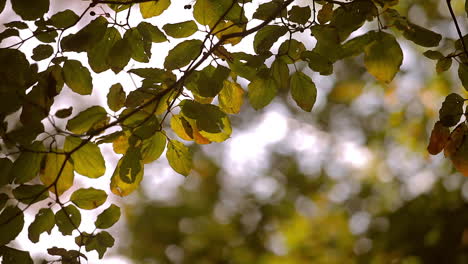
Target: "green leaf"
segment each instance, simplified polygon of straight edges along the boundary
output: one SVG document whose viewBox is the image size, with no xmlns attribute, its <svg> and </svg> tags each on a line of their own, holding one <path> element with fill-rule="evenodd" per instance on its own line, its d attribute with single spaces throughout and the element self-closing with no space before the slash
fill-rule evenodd
<svg viewBox="0 0 468 264">
<path fill-rule="evenodd" d="M 230 69 L 219 64 L 216 68 L 211 65 L 209 65 L 202 70 L 198 72 L 194 72 L 191 77 L 188 78 L 185 84 L 187 88 L 194 93 L 199 96 L 208 98 L 216 96 L 221 90 L 223 86 L 223 82 L 227 79 L 230 73 Z"/>
<path fill-rule="evenodd" d="M 144 19 L 149 18 L 160 15 L 170 6 L 171 2 L 170 0 L 160 0 L 156 1 L 153 1 L 144 3 L 140 3 L 140 10 L 141 14 Z"/>
<path fill-rule="evenodd" d="M 277 85 L 274 79 L 267 79 L 259 78 L 252 81 L 248 86 L 248 97 L 250 103 L 254 109 L 258 110 L 268 105 L 273 99 L 276 95 L 277 91 Z"/>
<path fill-rule="evenodd" d="M 141 34 L 137 28 L 132 28 L 126 31 L 123 38 L 127 41 L 131 52 L 131 58 L 139 62 L 148 62 L 151 57 L 151 40 L 148 35 L 147 38 Z"/>
<path fill-rule="evenodd" d="M 387 33 L 383 32 L 376 33 L 376 38 L 374 42 L 366 47 L 365 50 L 364 63 L 369 73 L 373 75 L 377 80 L 382 81 L 387 83 L 391 82 L 396 74 L 399 70 L 403 60 L 403 54 L 401 49 L 398 43 L 393 36 Z"/>
<path fill-rule="evenodd" d="M 10 159 L 6 158 L 0 158 L 0 175 L 2 175 L 2 177 L 0 177 L 0 187 L 2 187 L 7 184 L 12 183 L 10 182 L 14 179 L 10 177 L 13 175 L 11 174 L 10 173 L 10 172 L 13 166 L 13 162 Z"/>
<path fill-rule="evenodd" d="M 19 35 L 19 31 L 16 29 L 8 28 L 1 32 L 0 35 L 0 42 L 7 38 L 16 36 L 17 38 Z"/>
<path fill-rule="evenodd" d="M 342 5 L 334 10 L 331 20 L 330 24 L 335 27 L 338 31 L 339 38 L 340 42 L 341 42 L 348 38 L 350 34 L 361 27 L 367 19 L 371 20 L 378 14 L 377 9 L 374 4 L 370 1 L 354 1 L 346 5 Z"/>
<path fill-rule="evenodd" d="M 71 34 L 64 37 L 61 41 L 61 46 L 64 51 L 69 51 L 82 52 L 87 51 L 95 47 L 95 46 L 104 36 L 106 32 L 107 28 L 108 22 L 103 16 L 99 16 L 75 34 Z"/>
<path fill-rule="evenodd" d="M 51 235 L 51 231 L 55 225 L 55 217 L 53 211 L 49 208 L 41 208 L 37 214 L 36 215 L 34 220 L 31 224 L 28 229 L 28 236 L 30 240 L 34 243 L 38 243 L 40 235 L 45 232 L 46 232 Z"/>
<path fill-rule="evenodd" d="M 189 148 L 182 143 L 176 140 L 169 140 L 166 155 L 167 161 L 168 159 L 169 164 L 176 172 L 181 174 L 187 177 L 193 167 L 192 158 L 192 153 Z"/>
<path fill-rule="evenodd" d="M 91 187 L 86 189 L 82 188 L 77 190 L 71 195 L 70 200 L 73 203 L 78 207 L 82 209 L 89 210 L 94 209 L 100 206 L 106 201 L 107 197 L 107 195 L 105 191 L 97 189 Z"/>
<path fill-rule="evenodd" d="M 107 124 L 108 120 L 107 113 L 103 107 L 99 106 L 93 106 L 82 111 L 74 117 L 72 119 L 68 120 L 66 128 L 70 131 L 76 134 L 83 134 L 94 130 L 103 126 Z"/>
<path fill-rule="evenodd" d="M 136 189 L 137 189 L 143 177 L 144 170 L 142 166 L 142 168 L 135 178 L 135 180 L 133 183 L 129 184 L 123 181 L 120 177 L 120 167 L 122 163 L 123 158 L 121 158 L 118 163 L 114 172 L 111 178 L 110 188 L 111 188 L 112 193 L 121 197 L 126 196 L 130 194 Z"/>
<path fill-rule="evenodd" d="M 430 59 L 434 60 L 438 60 L 444 57 L 442 53 L 438 51 L 431 50 L 427 50 L 427 51 L 423 53 L 424 56 Z"/>
<path fill-rule="evenodd" d="M 7 244 L 11 241 L 15 239 L 22 230 L 24 223 L 24 215 L 21 209 L 17 207 L 9 206 L 4 209 L 0 215 L 0 246 Z"/>
<path fill-rule="evenodd" d="M 129 44 L 127 40 L 123 39 L 120 39 L 115 43 L 109 52 L 108 58 L 107 59 L 107 63 L 113 72 L 116 73 L 120 72 L 128 63 L 131 57 L 131 49 Z"/>
<path fill-rule="evenodd" d="M 455 93 L 450 93 L 445 99 L 439 111 L 439 119 L 444 126 L 449 127 L 456 125 L 460 120 L 461 117 L 463 113 L 463 110 L 464 98 L 459 95 Z"/>
<path fill-rule="evenodd" d="M 0 249 L 0 255 L 3 259 L 3 263 L 6 264 L 33 264 L 33 260 L 32 260 L 30 255 L 29 252 L 19 250 L 5 246 L 1 246 Z"/>
<path fill-rule="evenodd" d="M 163 32 L 157 27 L 147 22 L 141 22 L 137 27 L 137 28 L 142 35 L 146 38 L 151 40 L 152 42 L 157 43 L 168 41 L 167 38 Z"/>
<path fill-rule="evenodd" d="M 464 63 L 459 63 L 458 74 L 459 77 L 464 88 L 468 91 L 468 65 L 462 64 Z"/>
<path fill-rule="evenodd" d="M 243 104 L 244 91 L 241 86 L 237 83 L 229 81 L 223 81 L 223 87 L 221 91 L 218 96 L 219 106 L 225 113 L 230 114 L 238 114 L 240 111 Z"/>
<path fill-rule="evenodd" d="M 289 88 L 289 69 L 287 65 L 283 60 L 277 59 L 272 63 L 271 68 L 271 77 L 274 79 L 279 90 L 284 90 Z"/>
<path fill-rule="evenodd" d="M 94 250 L 96 250 L 98 253 L 100 259 L 103 257 L 107 249 L 113 246 L 115 241 L 113 237 L 107 232 L 106 231 L 102 231 L 95 235 L 92 235 L 85 232 L 83 232 L 80 236 L 76 237 L 75 241 L 77 245 L 81 246 L 84 245 L 87 252 Z"/>
<path fill-rule="evenodd" d="M 342 58 L 353 57 L 358 55 L 362 53 L 366 47 L 374 41 L 376 37 L 376 32 L 372 31 L 370 31 L 362 35 L 356 37 L 344 43 L 339 51 L 339 55 L 338 58 Z"/>
<path fill-rule="evenodd" d="M 44 44 L 41 44 L 39 45 L 33 49 L 33 54 L 31 58 L 36 61 L 44 60 L 44 59 L 48 58 L 53 54 L 54 50 L 52 46 Z"/>
<path fill-rule="evenodd" d="M 97 73 L 103 72 L 111 68 L 111 65 L 109 65 L 109 58 L 111 50 L 118 41 L 121 40 L 121 36 L 118 30 L 113 27 L 109 27 L 105 32 L 104 37 L 98 42 L 96 44 L 93 48 L 90 48 L 87 54 L 88 58 L 88 62 L 92 70 Z"/>
<path fill-rule="evenodd" d="M 203 25 L 208 25 L 212 28 L 214 25 L 227 10 L 231 5 L 232 2 L 228 1 L 208 0 L 197 0 L 193 8 L 193 16 L 197 22 Z"/>
<path fill-rule="evenodd" d="M 120 207 L 117 206 L 113 204 L 112 204 L 100 214 L 98 216 L 95 222 L 96 229 L 97 228 L 102 229 L 106 229 L 111 227 L 120 219 L 121 213 Z"/>
<path fill-rule="evenodd" d="M 27 29 L 28 27 L 28 26 L 25 22 L 19 21 L 11 21 L 13 22 L 5 23 L 4 26 L 8 28 Z M 1 2 L 0 5 L 1 7 Z"/>
<path fill-rule="evenodd" d="M 317 25 L 310 27 L 312 36 L 316 38 L 317 42 L 313 50 L 315 52 L 321 55 L 326 58 L 332 62 L 336 61 L 339 57 L 341 48 L 339 35 L 337 29 L 331 25 L 327 24 L 328 25 Z"/>
<path fill-rule="evenodd" d="M 54 153 L 47 153 L 45 160 L 45 165 L 40 173 L 40 180 L 44 185 L 48 186 L 54 183 L 57 186 L 52 186 L 49 190 L 54 193 L 59 192 L 56 194 L 61 195 L 72 186 L 74 182 L 74 177 L 73 166 L 70 161 L 67 161 L 65 165 L 64 164 L 66 157 L 67 156 Z M 55 182 L 59 174 L 61 170 L 60 178 Z"/>
<path fill-rule="evenodd" d="M 164 62 L 164 67 L 169 70 L 181 68 L 189 64 L 193 60 L 197 58 L 200 55 L 203 43 L 201 40 L 194 39 L 192 40 L 187 40 L 177 44 L 174 48 L 170 50 Z"/>
<path fill-rule="evenodd" d="M 48 192 L 45 187 L 44 185 L 20 185 L 20 186 L 14 189 L 13 192 L 14 197 L 20 202 L 28 205 L 31 204 L 41 201 L 48 198 L 49 197 Z"/>
<path fill-rule="evenodd" d="M 82 95 L 87 95 L 91 94 L 93 88 L 92 79 L 89 71 L 86 67 L 82 66 L 81 62 L 74 60 L 68 60 L 64 62 L 63 71 L 63 77 L 65 82 L 70 89 L 75 92 Z"/>
<path fill-rule="evenodd" d="M 152 162 L 156 160 L 160 157 L 164 150 L 166 145 L 166 138 L 164 134 L 160 132 L 156 132 L 153 136 L 149 138 L 144 140 L 141 149 L 141 159 L 144 164 L 147 164 Z"/>
<path fill-rule="evenodd" d="M 79 20 L 79 16 L 76 13 L 69 9 L 62 11 L 55 14 L 47 21 L 47 23 L 57 28 L 67 28 L 72 26 Z"/>
<path fill-rule="evenodd" d="M 67 250 L 63 248 L 52 247 L 47 249 L 47 253 L 52 256 L 60 256 L 63 264 L 67 263 L 74 264 L 79 263 L 78 257 L 79 258 L 83 258 L 88 261 L 87 256 L 82 253 L 76 250 Z"/>
<path fill-rule="evenodd" d="M 181 103 L 182 107 L 181 111 L 185 117 L 195 120 L 197 128 L 202 136 L 211 141 L 217 142 L 221 142 L 227 139 L 230 135 L 232 131 L 229 120 L 224 112 L 220 110 L 218 106 L 207 104 L 198 103 L 198 102 L 190 100 L 185 100 Z"/>
<path fill-rule="evenodd" d="M 306 24 L 310 18 L 311 16 L 311 10 L 309 6 L 301 7 L 300 7 L 296 5 L 294 6 L 292 6 L 288 13 L 289 17 L 288 18 L 289 21 L 300 24 Z"/>
<path fill-rule="evenodd" d="M 401 26 L 397 24 L 397 28 L 403 31 L 403 36 L 407 39 L 414 42 L 416 44 L 425 47 L 434 47 L 438 46 L 440 41 L 443 37 L 437 33 L 417 25 L 409 22 Z"/>
<path fill-rule="evenodd" d="M 20 184 L 30 181 L 36 177 L 40 169 L 41 164 L 44 154 L 42 153 L 37 153 L 33 151 L 45 151 L 44 146 L 40 142 L 36 142 L 27 148 L 34 152 L 29 152 L 23 151 L 20 155 L 15 161 L 10 171 L 10 179 L 14 180 L 15 183 Z"/>
<path fill-rule="evenodd" d="M 55 222 L 60 232 L 64 235 L 71 235 L 73 231 L 79 227 L 81 223 L 81 215 L 79 210 L 74 206 L 70 204 L 70 205 L 67 206 L 56 212 L 55 217 Z"/>
<path fill-rule="evenodd" d="M 309 63 L 308 64 L 309 68 L 316 72 L 318 72 L 322 75 L 329 75 L 333 73 L 333 64 L 325 57 L 313 51 L 306 51 L 301 53 L 301 59 Z"/>
<path fill-rule="evenodd" d="M 270 51 L 270 49 L 275 42 L 288 31 L 287 27 L 275 25 L 267 25 L 258 31 L 255 36 L 253 46 L 254 44 L 254 51 L 258 54 L 260 54 L 265 53 Z"/>
<path fill-rule="evenodd" d="M 291 64 L 297 61 L 301 58 L 301 53 L 305 52 L 305 47 L 303 43 L 293 39 L 289 40 L 287 40 L 282 43 L 278 51 L 278 55 L 283 61 L 289 64 Z"/>
<path fill-rule="evenodd" d="M 73 107 L 68 107 L 70 108 L 66 108 L 58 110 L 57 111 L 55 114 L 55 116 L 62 119 L 65 118 L 69 117 L 72 113 L 73 109 Z"/>
<path fill-rule="evenodd" d="M 197 32 L 198 28 L 197 24 L 192 20 L 188 20 L 190 21 L 179 22 L 181 23 L 169 24 L 164 24 L 163 29 L 166 33 L 168 35 L 175 38 L 183 38 L 188 37 L 192 35 L 196 32 Z"/>
<path fill-rule="evenodd" d="M 259 5 L 259 6 L 255 12 L 254 11 L 253 17 L 254 19 L 265 20 L 269 19 L 277 12 L 278 12 L 281 7 L 281 2 L 277 1 L 271 1 Z M 280 12 L 279 16 L 284 17 L 286 17 L 286 10 Z"/>
<path fill-rule="evenodd" d="M 127 72 L 135 74 L 138 76 L 149 80 L 153 83 L 152 84 L 156 83 L 160 83 L 170 81 L 175 81 L 176 77 L 172 72 L 165 70 L 157 68 L 135 68 L 137 69 L 132 69 Z"/>
<path fill-rule="evenodd" d="M 100 150 L 98 146 L 94 143 L 88 142 L 72 153 L 71 157 L 73 161 L 75 171 L 80 174 L 84 176 L 91 178 L 97 178 L 105 174 L 105 162 Z M 67 151 L 71 151 L 82 144 L 82 140 L 78 138 L 69 136 L 65 139 L 64 150 Z"/>
<path fill-rule="evenodd" d="M 119 83 L 118 83 L 111 86 L 107 95 L 107 103 L 109 107 L 112 111 L 117 111 L 121 109 L 124 106 L 126 98 L 126 94 L 121 84 Z"/>
<path fill-rule="evenodd" d="M 448 70 L 451 67 L 452 63 L 452 58 L 450 57 L 443 57 L 437 61 L 436 67 L 436 71 L 437 73 L 441 73 Z"/>
<path fill-rule="evenodd" d="M 12 9 L 24 20 L 34 20 L 38 18 L 41 18 L 44 14 L 48 12 L 49 8 L 49 0 L 37 0 L 33 1 L 25 0 L 11 0 Z"/>
<path fill-rule="evenodd" d="M 316 88 L 314 83 L 309 76 L 306 75 L 302 72 L 296 72 L 290 76 L 290 81 L 291 93 L 292 97 L 299 107 L 300 107 L 305 111 L 310 112 L 316 100 L 317 92 Z"/>
<path fill-rule="evenodd" d="M 140 149 L 133 146 L 130 146 L 122 158 L 122 162 L 120 166 L 119 173 L 120 179 L 122 179 L 125 183 L 130 184 L 134 183 L 139 173 L 142 169 L 141 154 Z"/>
</svg>

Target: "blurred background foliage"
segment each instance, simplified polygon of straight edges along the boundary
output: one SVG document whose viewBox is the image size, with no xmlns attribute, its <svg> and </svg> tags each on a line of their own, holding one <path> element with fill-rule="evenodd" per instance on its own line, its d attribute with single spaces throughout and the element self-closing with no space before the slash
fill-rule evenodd
<svg viewBox="0 0 468 264">
<path fill-rule="evenodd" d="M 245 106 L 239 116 L 232 117 L 235 130 L 232 138 L 225 144 L 203 147 L 195 146 L 195 172 L 174 188 L 174 184 L 151 184 L 158 173 L 157 169 L 147 174 L 140 192 L 126 207 L 128 231 L 118 251 L 136 263 L 264 263 L 272 264 L 305 263 L 400 263 L 405 264 L 468 263 L 468 181 L 455 171 L 441 154 L 430 158 L 426 150 L 427 142 L 443 98 L 450 92 L 465 92 L 453 70 L 439 74 L 435 73 L 435 62 L 423 57 L 423 50 L 403 38 L 398 38 L 404 52 L 402 71 L 390 85 L 384 86 L 374 81 L 363 68 L 362 57 L 351 58 L 335 64 L 335 74 L 331 77 L 312 76 L 318 87 L 319 98 L 312 114 L 300 112 L 285 92 L 263 111 L 256 112 Z M 446 36 L 441 49 L 452 47 L 456 33 L 444 0 L 401 0 L 397 9 L 412 21 Z M 463 0 L 456 0 L 452 3 L 463 30 L 467 28 Z M 245 138 L 253 133 L 272 135 L 274 139 L 264 144 L 249 144 Z M 233 156 L 238 143 L 244 148 L 245 156 Z M 165 197 L 157 196 L 158 192 L 170 192 Z"/>
</svg>

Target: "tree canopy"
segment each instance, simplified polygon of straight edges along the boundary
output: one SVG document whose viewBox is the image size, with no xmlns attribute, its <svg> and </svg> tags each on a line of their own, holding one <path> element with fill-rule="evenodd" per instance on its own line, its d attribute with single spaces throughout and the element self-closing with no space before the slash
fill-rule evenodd
<svg viewBox="0 0 468 264">
<path fill-rule="evenodd" d="M 62 236 L 74 236 L 76 249 L 65 249 L 57 245 L 48 249 L 48 262 L 79 263 L 87 259 L 86 252 L 96 251 L 101 259 L 113 245 L 116 239 L 107 230 L 120 220 L 122 210 L 115 204 L 107 201 L 110 196 L 125 197 L 137 190 L 143 180 L 145 165 L 164 158 L 175 172 L 188 177 L 196 169 L 193 153 L 197 146 L 230 140 L 234 125 L 230 123 L 247 106 L 259 111 L 267 106 L 277 97 L 287 97 L 299 111 L 311 112 L 321 92 L 321 83 L 315 80 L 335 79 L 340 67 L 349 67 L 348 72 L 364 69 L 359 76 L 366 74 L 383 87 L 391 88 L 394 78 L 403 72 L 405 54 L 402 40 L 418 48 L 417 60 L 435 60 L 434 74 L 448 73 L 453 64 L 463 87 L 468 90 L 468 36 L 463 34 L 450 0 L 445 3 L 458 38 L 419 25 L 404 13 L 399 0 L 357 0 L 351 1 L 317 0 L 308 1 L 290 0 L 253 1 L 249 0 L 207 0 L 185 1 L 155 0 L 99 0 L 77 1 L 76 6 L 62 6 L 57 10 L 49 0 L 0 0 L 0 14 L 15 14 L 15 19 L 5 22 L 0 37 L 0 135 L 1 139 L 0 176 L 0 255 L 5 263 L 32 263 L 30 253 L 12 247 L 20 232 L 27 229 L 28 238 L 34 243 L 39 242 L 43 233 L 50 233 L 56 225 Z M 468 128 L 464 118 L 467 114 L 464 95 L 450 90 L 446 94 L 430 137 L 427 149 L 433 155 L 443 152 L 459 172 L 468 177 Z M 105 175 L 108 170 L 112 171 L 107 188 L 81 187 L 78 182 L 90 182 Z M 92 231 L 81 227 L 83 211 L 99 209 Z M 102 149 L 108 145 L 119 159 L 115 168 L 106 167 L 109 158 Z M 347 83 L 340 95 L 353 100 L 353 86 Z M 112 81 L 107 87 L 97 87 L 95 83 L 106 74 Z M 64 95 L 68 101 L 67 107 L 58 109 L 55 104 Z M 86 99 L 99 93 L 106 95 L 97 103 Z M 26 211 L 35 211 L 32 223 L 25 222 Z M 133 82 L 114 81 L 119 76 L 128 76 Z M 165 16 L 171 9 L 180 12 L 180 16 Z M 161 52 L 161 46 L 169 47 L 167 52 Z M 468 0 L 464 8 L 468 14 Z"/>
</svg>

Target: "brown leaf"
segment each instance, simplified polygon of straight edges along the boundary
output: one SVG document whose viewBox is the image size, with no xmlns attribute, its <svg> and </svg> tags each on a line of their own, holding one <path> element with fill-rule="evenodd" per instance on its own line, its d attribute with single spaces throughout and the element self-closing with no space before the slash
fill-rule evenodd
<svg viewBox="0 0 468 264">
<path fill-rule="evenodd" d="M 450 135 L 450 131 L 448 127 L 443 126 L 441 122 L 437 121 L 434 126 L 433 130 L 432 130 L 430 139 L 429 144 L 427 148 L 428 152 L 432 155 L 435 155 L 441 152 L 444 148 L 449 140 Z"/>
</svg>

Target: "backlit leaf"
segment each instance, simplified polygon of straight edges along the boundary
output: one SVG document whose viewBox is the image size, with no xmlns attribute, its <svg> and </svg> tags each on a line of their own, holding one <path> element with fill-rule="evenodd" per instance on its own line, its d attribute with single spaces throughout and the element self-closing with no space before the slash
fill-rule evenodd
<svg viewBox="0 0 468 264">
<path fill-rule="evenodd" d="M 248 94 L 249 102 L 253 108 L 257 110 L 262 108 L 269 104 L 273 99 L 276 95 L 277 91 L 277 85 L 274 79 L 267 79 L 259 78 L 252 81 L 248 86 Z"/>
<path fill-rule="evenodd" d="M 190 124 L 188 120 L 182 115 L 180 114 L 176 114 L 171 117 L 170 124 L 171 128 L 176 134 L 178 136 L 182 139 L 189 141 L 193 140 L 193 129 Z"/>
<path fill-rule="evenodd" d="M 289 17 L 288 18 L 289 21 L 300 24 L 306 24 L 309 19 L 311 16 L 311 10 L 309 6 L 301 7 L 294 5 L 296 6 L 292 6 L 288 13 Z"/>
<path fill-rule="evenodd" d="M 33 261 L 28 251 L 23 251 L 19 250 L 9 247 L 5 246 L 1 246 L 0 249 L 0 255 L 3 259 L 3 263 L 6 264 L 33 264 Z"/>
<path fill-rule="evenodd" d="M 96 44 L 103 38 L 107 29 L 108 22 L 103 16 L 99 16 L 94 20 L 92 21 L 75 34 L 71 34 L 64 37 L 61 41 L 61 46 L 64 51 L 70 51 L 83 52 L 88 50 L 94 48 Z"/>
<path fill-rule="evenodd" d="M 394 77 L 399 70 L 403 60 L 403 54 L 401 49 L 398 43 L 393 36 L 387 33 L 383 32 L 377 32 L 376 35 L 375 41 L 368 45 L 365 49 L 364 63 L 369 73 L 373 75 L 377 79 L 384 82 L 388 83 L 392 81 Z"/>
<path fill-rule="evenodd" d="M 198 57 L 201 51 L 203 42 L 200 40 L 192 39 L 194 40 L 187 40 L 177 44 L 174 48 L 170 50 L 164 62 L 164 68 L 171 70 L 181 68 L 189 64 L 193 60 Z"/>
<path fill-rule="evenodd" d="M 107 112 L 103 107 L 99 106 L 93 106 L 82 111 L 74 117 L 72 119 L 68 120 L 66 128 L 70 131 L 76 134 L 83 134 L 87 132 L 91 131 L 104 125 L 108 122 Z"/>
<path fill-rule="evenodd" d="M 451 67 L 452 63 L 452 58 L 448 57 L 443 57 L 437 61 L 436 67 L 436 71 L 437 73 L 441 73 L 448 70 Z"/>
<path fill-rule="evenodd" d="M 137 28 L 142 35 L 146 38 L 150 39 L 152 42 L 157 43 L 168 41 L 164 33 L 157 27 L 147 22 L 144 22 L 144 21 L 139 24 L 138 24 Z"/>
<path fill-rule="evenodd" d="M 78 21 L 79 17 L 76 13 L 69 9 L 62 11 L 55 14 L 48 20 L 48 24 L 52 25 L 57 28 L 67 28 L 73 25 Z"/>
<path fill-rule="evenodd" d="M 225 113 L 230 114 L 235 114 L 239 113 L 241 108 L 243 104 L 244 91 L 239 84 L 229 81 L 223 81 L 223 88 L 219 94 L 218 97 L 219 102 L 219 106 Z"/>
<path fill-rule="evenodd" d="M 112 204 L 100 214 L 98 215 L 96 220 L 95 223 L 96 228 L 102 229 L 106 229 L 111 227 L 120 219 L 121 213 L 120 207 L 117 206 L 113 204 Z"/>
<path fill-rule="evenodd" d="M 187 177 L 193 167 L 192 158 L 192 153 L 190 149 L 182 143 L 176 140 L 169 140 L 166 155 L 168 161 L 170 166 L 177 172 Z"/>
<path fill-rule="evenodd" d="M 287 33 L 287 28 L 282 26 L 274 25 L 267 25 L 258 31 L 255 36 L 253 46 L 254 44 L 254 51 L 259 54 L 264 53 L 270 51 L 270 49 L 275 42 L 282 36 Z"/>
<path fill-rule="evenodd" d="M 65 118 L 69 117 L 72 113 L 73 109 L 73 107 L 68 107 L 70 108 L 59 109 L 55 114 L 56 117 L 61 118 Z"/>
<path fill-rule="evenodd" d="M 81 223 L 81 216 L 80 212 L 75 206 L 70 204 L 56 212 L 55 217 L 55 222 L 59 230 L 62 234 L 63 235 L 71 235 L 73 231 L 79 227 Z"/>
<path fill-rule="evenodd" d="M 120 167 L 122 162 L 122 158 L 121 158 L 118 163 L 114 172 L 111 178 L 111 180 L 110 187 L 113 194 L 120 196 L 126 196 L 130 194 L 139 187 L 141 181 L 143 177 L 143 172 L 144 174 L 143 166 L 142 168 L 139 172 L 135 178 L 135 180 L 133 183 L 129 184 L 123 181 L 120 177 Z"/>
<path fill-rule="evenodd" d="M 43 158 L 44 154 L 42 153 L 37 153 L 33 151 L 36 151 L 44 151 L 44 146 L 40 142 L 36 142 L 32 146 L 27 147 L 33 152 L 28 152 L 26 151 L 21 153 L 20 155 L 15 161 L 10 171 L 10 179 L 15 181 L 15 183 L 20 184 L 30 181 L 36 177 L 40 169 L 41 162 Z"/>
<path fill-rule="evenodd" d="M 146 164 L 150 163 L 156 160 L 160 157 L 164 150 L 166 145 L 166 138 L 163 133 L 159 132 L 156 132 L 153 136 L 144 140 L 142 144 L 141 151 L 141 155 L 142 161 L 145 165 Z"/>
<path fill-rule="evenodd" d="M 301 53 L 305 52 L 305 47 L 303 43 L 293 39 L 289 40 L 287 40 L 282 43 L 278 51 L 278 56 L 284 61 L 289 64 L 291 64 L 297 61 L 301 58 Z"/>
<path fill-rule="evenodd" d="M 442 125 L 441 121 L 437 121 L 435 124 L 433 129 L 431 133 L 429 144 L 427 148 L 428 152 L 433 155 L 437 154 L 443 150 L 448 141 L 450 136 L 450 129 Z"/>
<path fill-rule="evenodd" d="M 109 52 L 108 58 L 107 59 L 107 63 L 113 72 L 116 73 L 120 72 L 128 63 L 131 57 L 131 51 L 130 46 L 127 40 L 123 39 L 120 39 L 115 43 Z"/>
<path fill-rule="evenodd" d="M 92 70 L 97 73 L 103 72 L 111 68 L 112 65 L 109 64 L 109 58 L 111 50 L 117 42 L 117 41 L 121 40 L 121 36 L 118 30 L 113 27 L 108 27 L 102 39 L 92 48 L 87 52 L 88 58 L 88 62 Z"/>
<path fill-rule="evenodd" d="M 456 125 L 459 121 L 463 113 L 463 109 L 464 99 L 459 95 L 455 93 L 450 93 L 445 99 L 439 111 L 439 119 L 444 126 L 449 127 Z"/>
<path fill-rule="evenodd" d="M 50 235 L 52 230 L 55 225 L 55 217 L 53 211 L 49 208 L 41 208 L 37 214 L 36 215 L 34 220 L 31 224 L 28 229 L 28 236 L 30 240 L 34 243 L 38 243 L 40 235 L 45 232 L 49 233 Z"/>
<path fill-rule="evenodd" d="M 75 239 L 76 244 L 80 246 L 84 245 L 87 252 L 94 250 L 97 250 L 100 260 L 103 256 L 107 249 L 113 246 L 115 241 L 113 237 L 107 232 L 106 231 L 102 231 L 94 235 L 83 233 Z"/>
<path fill-rule="evenodd" d="M 301 53 L 301 59 L 307 62 L 310 69 L 314 71 L 318 72 L 322 75 L 328 75 L 332 74 L 333 70 L 333 64 L 325 57 L 313 51 L 305 51 Z"/>
<path fill-rule="evenodd" d="M 106 201 L 107 197 L 107 195 L 105 191 L 97 189 L 91 187 L 86 189 L 82 188 L 77 190 L 71 195 L 70 200 L 73 203 L 78 207 L 82 209 L 89 210 L 94 209 L 100 206 Z"/>
<path fill-rule="evenodd" d="M 112 111 L 117 111 L 121 109 L 124 106 L 126 98 L 126 94 L 121 84 L 119 83 L 118 83 L 111 86 L 107 95 L 107 103 L 109 107 Z"/>
<path fill-rule="evenodd" d="M 301 72 L 296 72 L 290 76 L 290 83 L 291 93 L 292 97 L 299 107 L 300 107 L 305 111 L 311 112 L 312 108 L 315 103 L 317 95 L 317 91 L 315 85 L 310 77 Z"/>
<path fill-rule="evenodd" d="M 464 123 L 460 123 L 451 133 L 449 139 L 445 146 L 444 151 L 444 156 L 446 157 L 450 157 L 455 154 L 458 149 L 462 143 L 462 142 L 468 131 L 468 126 Z"/>
<path fill-rule="evenodd" d="M 11 3 L 12 7 L 16 14 L 18 14 L 24 20 L 34 20 L 43 16 L 49 9 L 49 0 L 37 0 L 33 1 L 25 0 L 11 0 Z"/>
<path fill-rule="evenodd" d="M 168 35 L 175 38 L 183 38 L 188 37 L 192 35 L 196 32 L 197 32 L 198 28 L 197 24 L 192 20 L 187 21 L 173 24 L 164 24 L 163 29 L 166 33 Z"/>
<path fill-rule="evenodd" d="M 412 23 L 408 22 L 403 26 L 397 27 L 398 29 L 403 30 L 403 36 L 407 39 L 412 41 L 416 44 L 425 47 L 434 47 L 438 46 L 440 41 L 443 37 L 441 35 L 435 32 L 422 27 Z"/>
<path fill-rule="evenodd" d="M 48 198 L 48 192 L 45 187 L 44 185 L 21 185 L 19 186 L 13 190 L 13 194 L 16 199 L 20 202 L 28 205 L 31 204 L 41 201 Z"/>
<path fill-rule="evenodd" d="M 13 166 L 13 162 L 8 158 L 0 158 L 0 175 L 2 175 L 2 177 L 0 177 L 0 187 L 2 187 L 7 184 L 11 183 L 13 174 L 10 174 L 11 169 Z"/>
<path fill-rule="evenodd" d="M 466 91 L 467 90 L 468 92 L 468 65 L 462 64 L 464 63 L 459 63 L 458 73 L 459 79 L 460 79 L 462 84 Z"/>
<path fill-rule="evenodd" d="M 43 60 L 48 58 L 53 55 L 54 50 L 52 46 L 51 45 L 41 44 L 39 45 L 33 49 L 33 54 L 31 58 L 34 60 L 38 61 Z"/>
<path fill-rule="evenodd" d="M 276 12 L 278 12 L 281 7 L 281 2 L 277 1 L 272 1 L 264 3 L 263 3 L 259 5 L 259 6 L 253 15 L 253 18 L 262 20 L 266 20 L 271 18 Z M 286 16 L 286 10 L 280 12 L 279 16 L 284 17 Z"/>
<path fill-rule="evenodd" d="M 98 146 L 92 142 L 88 142 L 72 153 L 71 157 L 73 161 L 74 168 L 76 172 L 84 176 L 91 178 L 97 178 L 101 176 L 105 173 L 105 162 Z M 80 138 L 72 137 L 68 136 L 65 140 L 64 149 L 66 151 L 71 151 L 82 144 L 83 142 Z"/>
<path fill-rule="evenodd" d="M 92 79 L 89 71 L 86 67 L 82 66 L 81 62 L 74 60 L 68 60 L 64 63 L 63 70 L 63 77 L 68 87 L 73 91 L 77 93 L 82 95 L 86 95 L 91 94 L 93 88 Z"/>
<path fill-rule="evenodd" d="M 73 166 L 69 160 L 64 166 L 64 163 L 66 156 L 53 153 L 46 154 L 45 163 L 45 167 L 41 170 L 40 175 L 40 179 L 43 184 L 47 186 L 52 184 L 56 181 L 57 177 L 59 177 L 56 183 L 55 182 L 56 188 L 53 185 L 49 190 L 55 194 L 57 188 L 58 195 L 60 195 L 73 186 L 74 181 L 74 177 Z M 61 171 L 60 178 L 59 175 L 60 170 Z M 64 168 L 61 170 L 62 166 Z"/>
<path fill-rule="evenodd" d="M 157 1 L 152 1 L 144 3 L 140 3 L 140 12 L 144 19 L 149 18 L 160 15 L 170 6 L 171 2 L 170 0 L 159 0 Z"/>
<path fill-rule="evenodd" d="M 9 206 L 2 211 L 0 215 L 0 246 L 7 244 L 12 240 L 16 238 L 23 228 L 24 222 L 24 215 L 21 209 L 17 207 Z"/>
<path fill-rule="evenodd" d="M 139 148 L 132 146 L 130 146 L 122 158 L 122 161 L 120 165 L 119 172 L 120 179 L 124 181 L 124 182 L 128 184 L 132 184 L 136 179 L 140 171 L 142 170 L 141 153 Z"/>
</svg>

